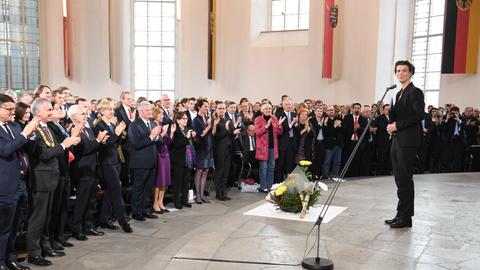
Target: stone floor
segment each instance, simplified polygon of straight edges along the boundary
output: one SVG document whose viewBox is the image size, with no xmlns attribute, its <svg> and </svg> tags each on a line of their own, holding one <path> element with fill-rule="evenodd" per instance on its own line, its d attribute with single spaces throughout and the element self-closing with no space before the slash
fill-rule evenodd
<svg viewBox="0 0 480 270">
<path fill-rule="evenodd" d="M 322 225 L 320 248 L 321 256 L 332 259 L 336 269 L 422 269 L 480 269 L 480 173 L 416 175 L 416 213 L 413 227 L 408 229 L 391 229 L 383 224 L 383 220 L 395 214 L 396 191 L 392 177 L 360 179 L 343 183 L 333 204 L 349 208 L 329 223 Z M 189 269 L 227 269 L 231 270 L 272 269 L 301 269 L 300 263 L 304 255 L 306 236 L 314 224 L 242 215 L 247 211 L 264 202 L 264 194 L 254 193 L 242 193 L 231 191 L 232 201 L 225 202 L 215 201 L 207 205 L 196 205 L 192 208 L 161 215 L 158 220 L 132 223 L 134 234 L 107 231 L 105 236 L 91 238 L 85 242 L 73 241 L 76 247 L 67 249 L 67 257 L 52 259 L 54 265 L 45 269 Z M 315 237 L 313 233 L 306 246 L 311 247 Z"/>
</svg>

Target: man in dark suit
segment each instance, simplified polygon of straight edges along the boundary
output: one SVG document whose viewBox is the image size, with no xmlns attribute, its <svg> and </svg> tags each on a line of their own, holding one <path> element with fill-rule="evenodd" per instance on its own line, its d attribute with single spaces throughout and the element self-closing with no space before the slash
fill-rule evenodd
<svg viewBox="0 0 480 270">
<path fill-rule="evenodd" d="M 445 126 L 446 150 L 448 154 L 448 159 L 446 163 L 448 165 L 447 172 L 459 172 L 463 171 L 465 147 L 466 147 L 467 139 L 465 122 L 461 121 L 460 115 L 459 108 L 455 106 L 450 109 L 450 113 L 447 117 L 447 122 L 446 120 Z"/>
<path fill-rule="evenodd" d="M 120 96 L 121 102 L 121 106 L 117 107 L 114 111 L 118 123 L 123 122 L 127 125 L 125 131 L 127 131 L 129 126 L 131 122 L 135 120 L 137 116 L 136 112 L 134 108 L 134 102 L 131 93 L 127 91 L 123 91 Z M 131 173 L 129 167 L 129 152 L 128 133 L 124 132 L 122 135 L 123 138 L 121 146 L 121 150 L 123 158 L 123 160 L 120 160 L 121 162 L 120 178 L 122 183 L 122 187 L 131 186 Z"/>
<path fill-rule="evenodd" d="M 363 117 L 360 113 L 361 109 L 361 103 L 353 103 L 352 106 L 352 113 L 345 116 L 342 122 L 345 134 L 345 146 L 343 158 L 343 163 L 345 163 L 360 139 L 360 137 L 367 125 L 367 119 Z M 347 173 L 348 176 L 357 177 L 361 175 L 361 162 L 368 138 L 366 138 L 356 154 Z"/>
<path fill-rule="evenodd" d="M 78 105 L 72 105 L 68 111 L 68 115 L 75 127 L 83 129 L 80 133 L 81 142 L 71 149 L 75 158 L 71 164 L 71 176 L 72 182 L 76 183 L 77 187 L 77 191 L 72 224 L 72 236 L 78 240 L 83 241 L 88 239 L 86 235 L 103 235 L 104 233 L 96 230 L 93 218 L 95 209 L 97 185 L 97 169 L 98 162 L 97 153 L 101 143 L 105 143 L 108 138 L 106 131 L 100 133 L 95 137 L 92 126 L 87 122 L 87 113 L 84 108 Z"/>
<path fill-rule="evenodd" d="M 377 162 L 376 175 L 389 175 L 391 170 L 391 161 L 390 157 L 391 141 L 391 135 L 387 131 L 387 126 L 389 123 L 389 119 L 390 105 L 386 104 L 382 106 L 383 113 L 375 120 L 375 126 L 377 129 L 375 136 L 375 147 L 377 155 Z"/>
<path fill-rule="evenodd" d="M 423 174 L 425 170 L 426 166 L 428 166 L 429 163 L 427 153 L 428 155 L 428 150 L 430 142 L 430 131 L 432 128 L 432 119 L 430 114 L 426 112 L 425 111 L 424 116 L 424 117 L 421 122 L 422 128 L 422 141 L 421 145 L 418 150 L 417 157 L 418 155 L 418 163 L 416 167 L 416 172 L 419 174 Z"/>
<path fill-rule="evenodd" d="M 236 133 L 232 141 L 231 146 L 231 156 L 229 169 L 228 184 L 230 186 L 235 186 L 239 180 L 240 176 L 241 164 L 241 147 L 240 136 L 237 135 L 242 131 L 243 125 L 241 121 L 241 118 L 237 112 L 236 113 L 237 108 L 236 103 L 231 101 L 226 104 L 227 108 L 227 112 L 225 115 L 225 120 L 229 122 L 230 127 L 229 129 Z"/>
<path fill-rule="evenodd" d="M 414 66 L 408 61 L 398 61 L 395 65 L 395 73 L 398 80 L 401 84 L 402 88 L 396 95 L 396 101 L 391 111 L 391 123 L 387 127 L 387 131 L 394 136 L 392 138 L 391 155 L 393 172 L 397 189 L 398 203 L 396 216 L 392 219 L 384 221 L 391 226 L 389 227 L 396 228 L 411 227 L 414 213 L 414 184 L 413 179 L 414 167 L 417 151 L 422 142 L 422 128 L 421 121 L 424 116 L 424 111 L 425 105 L 423 92 L 419 88 L 415 87 L 411 81 L 411 77 L 415 72 Z"/>
<path fill-rule="evenodd" d="M 187 103 L 186 110 L 186 114 L 188 118 L 187 125 L 188 128 L 192 128 L 192 123 L 193 119 L 197 116 L 197 112 L 195 109 L 196 99 L 192 97 L 193 98 L 189 98 Z"/>
<path fill-rule="evenodd" d="M 163 115 L 164 115 L 162 124 L 164 125 L 168 125 L 173 123 L 173 106 L 170 98 L 169 95 L 165 94 L 163 94 L 161 98 L 162 107 L 163 111 Z"/>
<path fill-rule="evenodd" d="M 255 159 L 256 147 L 255 126 L 252 124 L 247 127 L 246 133 L 242 137 L 242 151 L 244 167 L 250 166 L 249 169 L 252 176 L 251 177 L 259 181 L 258 174 L 258 169 L 259 165 L 257 160 Z M 245 174 L 244 177 L 248 177 Z"/>
<path fill-rule="evenodd" d="M 288 98 L 282 99 L 282 110 L 277 110 L 275 116 L 279 119 L 284 116 L 285 120 L 282 124 L 283 132 L 282 134 L 278 136 L 278 159 L 275 165 L 275 182 L 278 183 L 283 181 L 286 177 L 294 168 L 295 163 L 294 159 L 296 151 L 297 143 L 297 132 L 295 132 L 296 125 L 298 121 L 297 114 L 293 110 L 293 105 L 292 101 Z"/>
<path fill-rule="evenodd" d="M 215 166 L 215 175 L 214 180 L 215 184 L 216 198 L 221 201 L 230 200 L 230 198 L 227 194 L 226 189 L 229 173 L 231 153 L 231 148 L 232 140 L 234 135 L 230 124 L 230 120 L 225 120 L 226 105 L 223 102 L 216 105 L 216 117 L 214 121 L 212 132 L 213 138 L 213 146 Z"/>
<path fill-rule="evenodd" d="M 154 219 L 159 217 L 151 213 L 151 207 L 147 204 L 148 198 L 152 193 L 154 182 L 154 177 L 156 161 L 156 145 L 161 144 L 162 139 L 159 135 L 162 129 L 152 121 L 152 106 L 149 102 L 145 101 L 140 103 L 137 107 L 139 114 L 139 118 L 132 122 L 128 130 L 128 139 L 131 146 L 130 158 L 130 162 L 129 166 L 132 170 L 133 174 L 132 207 L 132 218 L 141 221 L 145 221 L 145 217 Z"/>
<path fill-rule="evenodd" d="M 27 143 L 27 139 L 34 131 L 38 125 L 38 119 L 34 118 L 22 131 L 19 126 L 12 123 L 14 119 L 15 111 L 15 104 L 12 98 L 4 94 L 0 94 L 0 170 L 5 173 L 0 178 L 0 270 L 13 269 L 30 269 L 18 263 L 16 259 L 15 244 L 16 236 L 18 231 L 21 211 L 18 206 L 22 199 L 26 200 L 26 187 L 25 182 L 29 165 L 22 147 Z"/>
<path fill-rule="evenodd" d="M 29 254 L 28 262 L 32 264 L 43 266 L 52 264 L 51 262 L 45 259 L 44 256 L 53 257 L 64 256 L 65 253 L 53 250 L 50 244 L 49 233 L 47 226 L 50 222 L 51 216 L 52 203 L 55 190 L 58 184 L 60 174 L 59 169 L 58 157 L 63 156 L 66 148 L 79 143 L 79 138 L 74 136 L 65 139 L 60 145 L 56 140 L 47 124 L 51 120 L 52 114 L 52 106 L 49 100 L 42 98 L 38 98 L 31 104 L 32 113 L 39 121 L 39 127 L 36 131 L 34 145 L 30 157 L 32 173 L 30 181 L 31 203 L 31 213 L 28 224 L 27 237 L 27 250 Z"/>
</svg>

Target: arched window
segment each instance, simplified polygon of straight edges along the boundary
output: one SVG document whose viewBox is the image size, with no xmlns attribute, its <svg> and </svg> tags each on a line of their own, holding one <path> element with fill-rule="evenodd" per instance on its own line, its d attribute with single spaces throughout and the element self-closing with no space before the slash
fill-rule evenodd
<svg viewBox="0 0 480 270">
<path fill-rule="evenodd" d="M 174 98 L 175 85 L 176 47 L 176 0 L 133 0 L 134 18 L 133 23 L 134 33 L 133 40 L 134 54 L 133 58 L 134 72 L 133 84 L 136 97 L 144 96 L 151 100 L 159 100 L 162 94 L 169 94 L 170 98 Z"/>
<path fill-rule="evenodd" d="M 414 26 L 413 33 L 412 61 L 416 69 L 416 73 L 413 78 L 413 83 L 418 87 L 424 90 L 425 94 L 425 100 L 426 106 L 431 105 L 438 106 L 439 98 L 440 79 L 441 71 L 442 47 L 444 19 L 445 0 L 415 0 Z"/>
<path fill-rule="evenodd" d="M 21 91 L 21 90 L 34 89 L 40 82 L 39 28 L 38 9 L 38 0 L 18 0 L 14 1 L 8 0 L 0 0 L 0 6 L 2 14 L 0 21 L 0 88 L 8 88 Z"/>
</svg>

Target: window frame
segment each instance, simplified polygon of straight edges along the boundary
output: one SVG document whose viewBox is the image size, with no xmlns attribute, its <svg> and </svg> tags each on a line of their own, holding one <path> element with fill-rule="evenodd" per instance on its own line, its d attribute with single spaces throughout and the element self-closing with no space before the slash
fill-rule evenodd
<svg viewBox="0 0 480 270">
<path fill-rule="evenodd" d="M 177 16 L 179 0 L 130 0 L 131 8 L 131 66 L 131 87 L 134 97 L 137 98 L 143 96 L 151 100 L 150 92 L 156 93 L 160 97 L 164 94 L 168 94 L 171 99 L 174 100 L 176 94 L 177 84 L 177 75 L 178 55 L 177 47 L 178 45 L 177 30 L 178 32 Z M 160 65 L 158 75 L 160 78 L 160 89 L 149 88 L 149 77 L 152 76 L 148 67 L 150 62 L 147 59 L 146 63 L 147 67 L 145 77 L 147 81 L 146 84 L 146 88 L 137 88 L 136 79 L 136 48 L 145 48 L 147 51 L 147 56 L 149 48 L 157 48 L 162 52 L 164 48 L 168 48 L 173 51 L 173 89 L 166 89 L 163 87 L 162 64 L 172 61 L 165 61 L 162 53 L 160 56 L 160 60 L 154 62 L 159 62 Z M 148 26 L 148 3 L 158 3 L 161 5 L 164 3 L 173 3 L 174 16 L 172 17 L 174 30 L 173 32 L 174 40 L 173 46 L 162 45 L 162 40 L 159 45 L 154 45 L 148 44 L 148 37 L 152 31 L 149 31 Z M 147 3 L 147 15 L 141 17 L 147 19 L 147 29 L 146 27 L 147 40 L 145 45 L 137 45 L 135 36 L 137 32 L 135 28 L 136 27 L 135 22 L 136 17 L 135 14 L 135 3 L 142 3 L 140 2 Z M 159 17 L 161 22 L 165 17 L 163 13 Z M 160 40 L 164 37 L 161 33 Z M 163 28 L 163 23 L 159 26 Z M 159 33 L 165 32 L 160 30 Z"/>
<path fill-rule="evenodd" d="M 272 29 L 273 11 L 273 1 L 279 1 L 277 0 L 268 0 L 268 31 L 262 31 L 265 32 L 281 32 L 302 31 L 308 31 L 310 28 L 310 24 L 311 20 L 310 13 L 311 1 L 309 0 L 305 0 L 303 1 L 308 1 L 308 24 L 307 28 L 300 28 L 300 16 L 304 13 L 300 13 L 300 8 L 302 0 L 298 0 L 298 13 L 296 13 L 297 19 L 297 28 L 293 29 L 286 29 L 286 24 L 287 4 L 286 2 L 290 0 L 284 0 L 285 2 L 285 6 L 283 16 L 283 29 L 275 30 Z"/>
</svg>

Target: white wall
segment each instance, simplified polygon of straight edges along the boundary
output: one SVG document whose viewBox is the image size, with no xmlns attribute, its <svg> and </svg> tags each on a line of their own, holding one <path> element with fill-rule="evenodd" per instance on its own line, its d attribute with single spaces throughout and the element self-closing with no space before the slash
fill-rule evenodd
<svg viewBox="0 0 480 270">
<path fill-rule="evenodd" d="M 339 33 L 337 48 L 340 52 L 341 80 L 327 80 L 321 78 L 321 72 L 323 49 L 323 9 L 324 1 L 311 0 L 311 20 L 307 46 L 286 46 L 264 47 L 252 46 L 251 32 L 250 1 L 225 0 L 218 1 L 217 38 L 217 81 L 207 81 L 207 1 L 182 1 L 182 20 L 180 24 L 182 39 L 180 54 L 181 62 L 181 88 L 177 90 L 180 96 L 196 96 L 200 95 L 237 100 L 244 96 L 254 100 L 266 97 L 272 98 L 275 103 L 283 93 L 291 95 L 296 101 L 308 97 L 319 98 L 331 103 L 359 101 L 363 103 L 372 103 L 374 99 L 378 22 L 378 16 L 365 15 L 378 13 L 379 0 L 347 1 L 340 5 L 339 27 L 343 24 L 343 32 Z"/>
<path fill-rule="evenodd" d="M 110 80 L 109 61 L 108 8 L 108 1 L 88 0 L 71 0 L 70 15 L 72 19 L 72 77 L 67 79 L 64 75 L 63 52 L 62 0 L 41 0 L 39 5 L 41 42 L 40 50 L 41 58 L 41 81 L 55 88 L 64 85 L 72 89 L 73 93 L 89 98 L 96 98 L 108 96 L 118 97 L 121 90 L 130 88 L 130 60 L 129 21 L 122 18 L 129 18 L 129 1 L 112 1 L 112 21 L 114 33 L 112 40 L 112 60 L 114 64 L 112 71 L 114 80 Z"/>
<path fill-rule="evenodd" d="M 278 45 L 274 47 L 267 47 L 252 43 L 251 28 L 251 1 L 266 1 L 262 0 L 218 0 L 217 81 L 207 80 L 207 32 L 208 12 L 207 1 L 183 0 L 181 4 L 182 16 L 178 27 L 179 31 L 177 79 L 177 97 L 202 95 L 216 98 L 237 100 L 244 96 L 254 100 L 267 97 L 277 103 L 281 94 L 290 94 L 296 101 L 309 97 L 322 99 L 329 103 L 346 103 L 354 101 L 373 103 L 375 98 L 378 20 L 378 14 L 379 0 L 349 1 L 340 1 L 339 24 L 336 33 L 335 49 L 339 55 L 337 66 L 341 75 L 339 80 L 321 79 L 323 48 L 323 32 L 324 0 L 312 0 L 310 25 L 306 44 L 295 46 Z M 109 78 L 107 1 L 89 0 L 71 0 L 73 53 L 72 78 L 65 78 L 63 64 L 62 0 L 40 0 L 42 82 L 55 87 L 65 85 L 80 95 L 90 98 L 107 96 L 118 97 L 121 90 L 131 88 L 130 13 L 130 1 L 112 1 L 112 48 L 113 80 Z"/>
<path fill-rule="evenodd" d="M 440 96 L 439 101 L 440 107 L 447 103 L 452 103 L 460 107 L 461 111 L 467 106 L 480 107 L 480 73 L 476 74 L 463 75 L 461 74 L 445 74 L 441 76 L 440 89 Z M 480 72 L 480 60 L 477 67 Z"/>
</svg>

